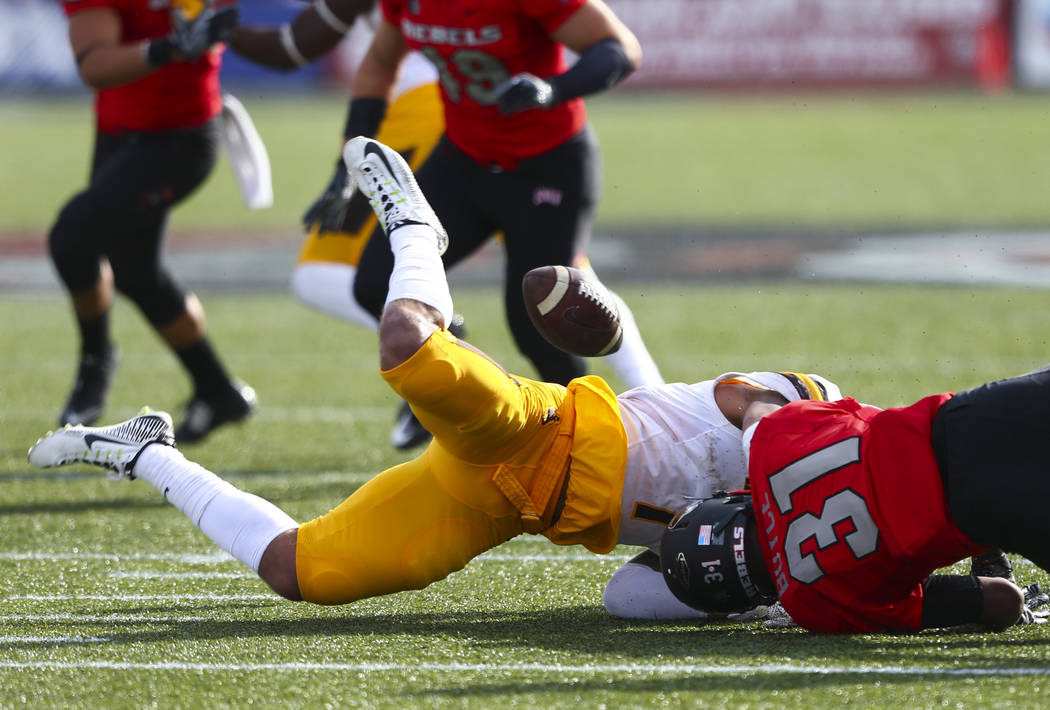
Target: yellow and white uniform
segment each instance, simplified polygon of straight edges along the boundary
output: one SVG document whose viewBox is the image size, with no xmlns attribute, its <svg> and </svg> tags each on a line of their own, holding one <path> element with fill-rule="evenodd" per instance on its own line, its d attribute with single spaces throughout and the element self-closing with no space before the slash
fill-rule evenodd
<svg viewBox="0 0 1050 710">
<path fill-rule="evenodd" d="M 654 508 L 667 508 L 711 485 L 707 470 L 690 462 L 705 456 L 713 463 L 723 448 L 717 443 L 725 420 L 691 414 L 689 406 L 713 401 L 714 382 L 633 389 L 618 399 L 600 377 L 575 378 L 567 387 L 514 376 L 442 329 L 436 332 L 409 360 L 381 375 L 408 403 L 434 439 L 420 457 L 379 474 L 330 512 L 300 526 L 297 545 L 297 575 L 303 599 L 316 603 L 339 604 L 377 595 L 424 587 L 464 567 L 472 558 L 524 532 L 543 535 L 558 545 L 580 544 L 597 553 L 609 552 L 617 543 L 643 544 L 661 525 L 621 525 L 622 509 L 630 516 L 641 499 Z M 775 388 L 793 400 L 801 397 L 776 381 L 778 373 L 729 374 L 722 378 L 749 378 L 759 386 Z M 743 484 L 746 470 L 729 464 L 726 476 Z M 663 423 L 656 420 L 672 401 L 680 408 Z M 734 428 L 734 440 L 725 445 L 740 449 L 740 432 Z"/>
</svg>

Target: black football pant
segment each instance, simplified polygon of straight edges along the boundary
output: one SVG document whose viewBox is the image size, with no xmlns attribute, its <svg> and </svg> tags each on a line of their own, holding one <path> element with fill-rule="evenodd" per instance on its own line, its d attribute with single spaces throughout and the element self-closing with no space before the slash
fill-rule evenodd
<svg viewBox="0 0 1050 710">
<path fill-rule="evenodd" d="M 1050 366 L 1027 374 L 982 385 L 958 394 L 941 407 L 933 422 L 932 442 L 945 487 L 951 515 L 961 531 L 972 541 L 1021 555 L 1050 572 L 1050 377 Z"/>
<path fill-rule="evenodd" d="M 215 165 L 218 138 L 216 122 L 212 122 L 200 128 L 155 133 L 97 134 L 90 183 L 86 189 L 73 197 L 61 210 L 49 236 L 51 256 L 61 279 L 71 292 L 82 291 L 97 283 L 100 273 L 100 260 L 105 256 L 112 266 L 116 288 L 136 304 L 151 324 L 158 327 L 168 324 L 185 309 L 185 296 L 161 262 L 161 248 L 169 210 L 203 183 Z"/>
<path fill-rule="evenodd" d="M 415 175 L 421 189 L 449 234 L 449 248 L 443 258 L 447 269 L 469 257 L 499 230 L 505 237 L 504 302 L 507 320 L 518 349 L 532 362 L 541 380 L 564 384 L 587 373 L 583 360 L 553 347 L 535 330 L 526 312 L 521 289 L 522 276 L 533 268 L 545 265 L 571 265 L 574 256 L 586 252 L 600 189 L 600 156 L 596 139 L 589 126 L 570 140 L 540 156 L 523 160 L 515 170 L 498 171 L 478 164 L 444 138 Z M 364 251 L 356 276 L 354 294 L 357 301 L 379 318 L 386 298 L 393 259 L 387 239 L 372 239 Z"/>
</svg>

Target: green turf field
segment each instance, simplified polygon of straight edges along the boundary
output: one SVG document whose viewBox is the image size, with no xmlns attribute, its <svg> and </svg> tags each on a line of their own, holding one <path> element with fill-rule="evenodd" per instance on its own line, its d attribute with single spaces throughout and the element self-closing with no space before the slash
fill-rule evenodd
<svg viewBox="0 0 1050 710">
<path fill-rule="evenodd" d="M 592 120 L 604 148 L 605 188 L 598 219 L 602 225 L 741 225 L 839 227 L 1046 226 L 1050 221 L 1050 168 L 1044 158 L 1050 95 L 919 94 L 738 96 L 713 94 L 688 97 L 620 92 L 589 101 Z M 248 91 L 240 93 L 269 149 L 274 174 L 275 208 L 252 214 L 241 205 L 229 167 L 221 164 L 208 185 L 173 215 L 174 229 L 288 232 L 329 179 L 338 148 L 346 101 L 339 95 L 268 99 Z M 85 182 L 91 138 L 90 98 L 85 95 L 60 101 L 3 101 L 0 108 L 0 234 L 43 235 L 59 206 Z"/>
<path fill-rule="evenodd" d="M 733 708 L 946 707 L 1045 707 L 1050 679 L 1050 628 L 1016 627 L 1000 634 L 953 632 L 835 638 L 745 624 L 659 624 L 618 622 L 604 615 L 600 602 L 603 583 L 632 550 L 618 549 L 604 558 L 527 536 L 504 545 L 430 588 L 333 609 L 279 602 L 264 586 L 214 547 L 145 483 L 106 481 L 103 472 L 83 467 L 36 473 L 25 465 L 25 449 L 51 425 L 72 378 L 74 343 L 66 305 L 58 295 L 6 294 L 0 300 L 0 403 L 0 503 L 4 532 L 0 565 L 6 584 L 0 596 L 0 707 L 467 707 L 724 707 Z M 631 286 L 619 290 L 631 303 L 667 379 L 692 381 L 733 369 L 792 369 L 823 373 L 862 400 L 888 406 L 1039 366 L 1048 358 L 1046 292 L 1031 290 L 833 286 L 754 282 L 743 286 Z M 262 405 L 258 418 L 184 451 L 237 484 L 307 519 L 335 505 L 376 471 L 401 459 L 384 444 L 395 405 L 378 375 L 373 337 L 297 306 L 287 295 L 203 295 L 215 339 L 235 371 L 257 387 Z M 175 409 L 189 393 L 180 371 L 130 307 L 120 301 L 113 319 L 125 353 L 106 418 L 125 418 L 143 405 Z M 462 289 L 455 298 L 471 324 L 473 341 L 515 370 L 527 372 L 509 342 L 493 291 Z M 1018 564 L 1021 581 L 1050 581 L 1029 565 Z"/>
</svg>

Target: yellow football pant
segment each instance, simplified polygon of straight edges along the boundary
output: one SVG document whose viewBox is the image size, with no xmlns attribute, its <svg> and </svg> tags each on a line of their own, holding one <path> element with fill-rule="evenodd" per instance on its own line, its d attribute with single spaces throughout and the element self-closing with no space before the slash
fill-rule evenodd
<svg viewBox="0 0 1050 710">
<path fill-rule="evenodd" d="M 421 422 L 434 434 L 434 440 L 418 458 L 380 473 L 330 512 L 299 527 L 296 570 L 303 599 L 321 604 L 340 604 L 375 595 L 423 587 L 464 567 L 470 559 L 523 532 L 542 533 L 558 544 L 583 544 L 596 552 L 606 552 L 615 545 L 627 442 L 611 390 L 598 378 L 580 378 L 566 387 L 514 377 L 485 357 L 461 345 L 446 331 L 437 331 L 410 360 L 382 374 L 395 391 L 409 401 Z"/>
</svg>

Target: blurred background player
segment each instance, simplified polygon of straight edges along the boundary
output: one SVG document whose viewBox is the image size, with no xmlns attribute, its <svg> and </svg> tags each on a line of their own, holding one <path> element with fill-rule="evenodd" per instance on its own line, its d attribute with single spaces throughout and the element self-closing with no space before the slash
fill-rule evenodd
<svg viewBox="0 0 1050 710">
<path fill-rule="evenodd" d="M 380 313 L 361 305 L 355 293 L 355 280 L 361 255 L 373 233 L 384 239 L 365 197 L 356 193 L 347 203 L 345 196 L 348 176 L 340 156 L 335 174 L 325 191 L 303 217 L 307 233 L 292 278 L 292 291 L 301 301 L 324 312 L 374 330 Z M 409 51 L 400 62 L 394 83 L 384 101 L 366 98 L 351 101 L 344 138 L 370 134 L 400 153 L 416 171 L 430 156 L 446 128 L 436 68 L 421 52 Z M 238 26 L 230 38 L 230 47 L 250 60 L 278 70 L 290 70 L 321 57 L 334 48 L 362 14 L 372 27 L 381 21 L 373 0 L 318 0 L 281 27 Z M 629 307 L 615 293 L 624 326 L 624 343 L 616 354 L 607 357 L 611 366 L 628 387 L 662 383 L 659 370 L 646 348 Z M 406 449 L 423 443 L 431 437 L 414 416 L 407 403 L 402 403 L 390 439 L 395 448 Z M 589 269 L 583 251 L 586 239 L 579 239 L 579 253 L 571 256 L 574 264 Z M 462 320 L 458 318 L 450 327 L 455 334 L 463 335 Z M 524 323 L 511 319 L 512 328 L 532 328 L 526 317 Z M 569 245 L 575 243 L 575 236 L 551 235 Z M 591 207 L 579 230 L 589 232 Z M 559 359 L 571 359 L 557 350 Z M 513 297 L 520 302 L 520 291 Z M 550 345 L 543 352 L 549 357 Z"/>
<path fill-rule="evenodd" d="M 160 259 L 169 210 L 203 183 L 215 164 L 218 138 L 216 118 L 222 109 L 218 78 L 223 40 L 236 22 L 235 7 L 216 9 L 201 2 L 157 2 L 153 0 L 65 0 L 70 42 L 83 83 L 96 90 L 96 139 L 89 186 L 64 205 L 49 235 L 50 255 L 71 298 L 82 344 L 76 382 L 59 419 L 61 424 L 91 423 L 101 415 L 120 352 L 111 339 L 109 317 L 115 288 L 132 300 L 189 373 L 194 390 L 176 435 L 181 443 L 197 442 L 221 424 L 245 419 L 257 407 L 254 390 L 229 376 L 205 333 L 204 311 L 195 296 L 180 289 Z"/>
</svg>

